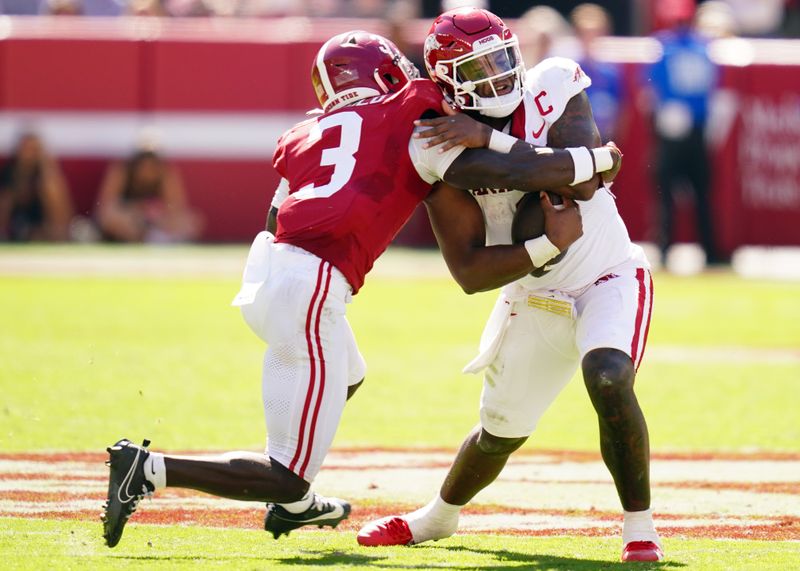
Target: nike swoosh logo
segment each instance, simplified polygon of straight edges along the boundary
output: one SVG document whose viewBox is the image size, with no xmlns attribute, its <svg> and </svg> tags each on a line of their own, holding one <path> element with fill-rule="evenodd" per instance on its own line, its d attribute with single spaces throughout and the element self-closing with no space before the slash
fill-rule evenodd
<svg viewBox="0 0 800 571">
<path fill-rule="evenodd" d="M 137 496 L 130 494 L 128 487 L 133 476 L 134 471 L 137 465 L 139 456 L 142 450 L 137 450 L 136 456 L 128 472 L 122 482 L 118 491 L 118 498 L 120 502 L 124 504 L 129 502 Z M 123 500 L 122 494 L 123 490 L 127 498 Z"/>
<path fill-rule="evenodd" d="M 344 512 L 343 508 L 340 506 L 336 506 L 333 511 L 325 513 L 315 517 L 314 517 L 304 521 L 308 522 L 312 522 L 323 519 L 336 518 L 343 516 Z"/>
<path fill-rule="evenodd" d="M 538 138 L 541 134 L 543 131 L 546 124 L 547 123 L 543 120 L 541 125 L 538 131 L 532 131 L 532 134 L 533 138 Z"/>
</svg>

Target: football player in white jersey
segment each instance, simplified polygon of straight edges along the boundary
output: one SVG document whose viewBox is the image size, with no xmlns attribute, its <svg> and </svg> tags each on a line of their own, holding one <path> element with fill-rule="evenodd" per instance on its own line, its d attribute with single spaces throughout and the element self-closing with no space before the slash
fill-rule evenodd
<svg viewBox="0 0 800 571">
<path fill-rule="evenodd" d="M 498 476 L 510 455 L 528 439 L 539 419 L 580 366 L 588 393 L 598 416 L 602 456 L 612 476 L 623 507 L 623 561 L 658 561 L 664 557 L 650 507 L 648 428 L 632 386 L 646 343 L 653 298 L 649 264 L 640 247 L 631 243 L 610 191 L 597 175 L 587 182 L 553 189 L 553 193 L 578 202 L 583 222 L 583 234 L 563 255 L 543 237 L 526 242 L 531 260 L 521 260 L 497 245 L 511 244 L 511 225 L 522 193 L 513 189 L 475 189 L 465 192 L 441 183 L 425 200 L 434 230 L 451 273 L 468 294 L 504 286 L 482 336 L 479 354 L 464 370 L 473 373 L 485 370 L 479 424 L 465 439 L 439 493 L 427 506 L 406 515 L 386 518 L 366 525 L 357 536 L 362 545 L 414 544 L 451 536 L 457 529 L 460 509 Z M 426 68 L 453 106 L 479 119 L 479 123 L 464 114 L 419 122 L 430 129 L 417 134 L 444 156 L 466 146 L 484 146 L 505 136 L 510 147 L 517 137 L 533 144 L 555 147 L 600 146 L 600 140 L 585 90 L 592 83 L 575 62 L 564 58 L 547 58 L 525 74 L 515 37 L 495 14 L 477 8 L 448 11 L 435 20 L 425 44 Z"/>
</svg>

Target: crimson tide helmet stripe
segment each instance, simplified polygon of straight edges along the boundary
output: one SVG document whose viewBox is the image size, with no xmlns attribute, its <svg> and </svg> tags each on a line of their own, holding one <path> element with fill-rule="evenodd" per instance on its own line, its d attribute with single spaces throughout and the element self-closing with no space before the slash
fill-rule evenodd
<svg viewBox="0 0 800 571">
<path fill-rule="evenodd" d="M 334 39 L 335 39 L 339 36 L 335 36 L 327 41 L 318 52 L 316 60 L 316 66 L 326 95 L 328 100 L 329 101 L 335 97 L 336 95 L 328 75 L 324 59 L 327 52 L 328 47 Z"/>
</svg>

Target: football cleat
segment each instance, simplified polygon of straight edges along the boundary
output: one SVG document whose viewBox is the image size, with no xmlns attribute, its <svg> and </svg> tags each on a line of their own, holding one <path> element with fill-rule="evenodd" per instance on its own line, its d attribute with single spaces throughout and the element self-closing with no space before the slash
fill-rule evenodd
<svg viewBox="0 0 800 571">
<path fill-rule="evenodd" d="M 413 542 L 413 537 L 407 522 L 402 517 L 396 516 L 390 516 L 369 523 L 360 530 L 357 536 L 358 543 L 363 546 L 384 546 L 411 545 Z"/>
<path fill-rule="evenodd" d="M 663 560 L 664 556 L 662 549 L 658 544 L 652 541 L 631 541 L 624 546 L 621 558 L 622 562 L 651 562 Z"/>
<path fill-rule="evenodd" d="M 290 531 L 308 525 L 315 525 L 320 528 L 327 526 L 334 528 L 342 521 L 348 518 L 351 510 L 350 503 L 337 498 L 328 498 L 315 494 L 313 501 L 308 509 L 300 513 L 291 513 L 280 505 L 273 503 L 267 504 L 267 511 L 264 524 L 265 530 L 271 532 L 276 540 L 283 534 L 288 536 Z"/>
<path fill-rule="evenodd" d="M 136 510 L 139 502 L 143 497 L 152 495 L 155 488 L 145 477 L 144 470 L 144 463 L 149 454 L 146 448 L 150 444 L 149 440 L 144 440 L 142 446 L 138 446 L 126 439 L 122 439 L 112 446 L 107 448 L 109 459 L 106 463 L 110 468 L 108 494 L 101 519 L 104 527 L 103 535 L 108 546 L 112 548 L 116 546 L 120 540 L 125 525 L 130 517 Z"/>
</svg>

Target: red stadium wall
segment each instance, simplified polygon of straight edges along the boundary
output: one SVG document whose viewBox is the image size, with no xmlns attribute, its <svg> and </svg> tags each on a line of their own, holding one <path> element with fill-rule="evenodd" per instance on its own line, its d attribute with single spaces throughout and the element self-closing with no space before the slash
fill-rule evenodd
<svg viewBox="0 0 800 571">
<path fill-rule="evenodd" d="M 7 156 L 17 133 L 27 125 L 40 130 L 63 166 L 79 211 L 90 214 L 106 163 L 132 150 L 138 128 L 154 124 L 162 131 L 165 153 L 180 167 L 193 205 L 206 214 L 206 241 L 247 241 L 261 226 L 277 179 L 269 161 L 278 135 L 315 105 L 308 72 L 318 45 L 332 34 L 359 27 L 385 34 L 383 22 L 342 20 L 312 21 L 290 19 L 271 21 L 209 20 L 186 21 L 11 18 L 0 45 L 0 155 Z M 719 244 L 727 254 L 741 244 L 800 244 L 800 163 L 795 156 L 800 144 L 800 42 L 751 42 L 751 64 L 724 66 L 723 82 L 735 96 L 737 110 L 728 137 L 714 155 L 714 199 Z M 632 50 L 622 49 L 631 114 L 628 128 L 618 142 L 625 153 L 625 166 L 614 188 L 620 210 L 634 240 L 653 240 L 655 227 L 654 192 L 650 177 L 652 163 L 649 122 L 637 107 L 639 63 L 625 59 Z M 422 207 L 399 237 L 401 243 L 422 245 L 434 243 Z M 694 240 L 692 203 L 681 203 L 678 230 L 681 240 Z M 426 22 L 409 22 L 405 36 L 418 42 L 426 34 Z"/>
</svg>

